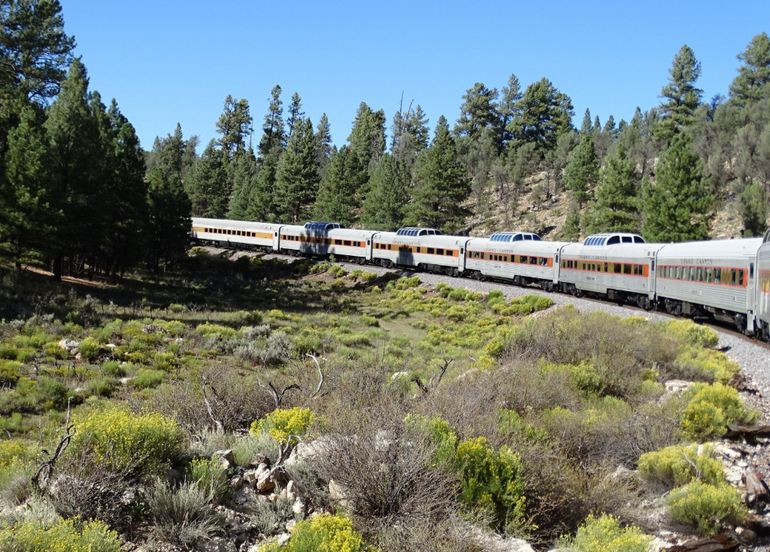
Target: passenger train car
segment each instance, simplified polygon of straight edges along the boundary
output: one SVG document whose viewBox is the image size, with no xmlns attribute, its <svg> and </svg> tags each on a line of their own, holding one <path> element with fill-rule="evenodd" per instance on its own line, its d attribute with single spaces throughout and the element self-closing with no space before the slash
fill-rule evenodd
<svg viewBox="0 0 770 552">
<path fill-rule="evenodd" d="M 755 304 L 757 316 L 756 322 L 759 335 L 766 340 L 770 340 L 770 229 L 765 234 L 757 255 L 756 280 L 756 295 Z"/>
<path fill-rule="evenodd" d="M 659 244 L 647 244 L 640 235 L 622 233 L 590 235 L 582 244 L 572 243 L 562 248 L 559 278 L 562 291 L 578 295 L 587 292 L 604 295 L 610 299 L 623 302 L 631 301 L 644 308 L 650 307 L 655 297 L 655 279 L 654 275 L 655 255 L 663 247 Z"/>
<path fill-rule="evenodd" d="M 627 233 L 609 233 L 590 236 L 581 243 L 545 241 L 535 234 L 524 232 L 498 232 L 486 238 L 441 235 L 436 229 L 411 227 L 389 232 L 341 228 L 338 223 L 310 222 L 301 226 L 201 218 L 193 218 L 191 236 L 195 240 L 234 247 L 253 247 L 297 255 L 330 256 L 361 263 L 369 262 L 389 267 L 401 267 L 483 279 L 491 278 L 519 285 L 534 285 L 550 291 L 556 290 L 577 295 L 589 294 L 621 303 L 630 302 L 647 309 L 662 308 L 674 315 L 705 316 L 733 323 L 742 331 L 770 340 L 770 229 L 764 238 L 649 244 L 641 236 Z"/>
</svg>

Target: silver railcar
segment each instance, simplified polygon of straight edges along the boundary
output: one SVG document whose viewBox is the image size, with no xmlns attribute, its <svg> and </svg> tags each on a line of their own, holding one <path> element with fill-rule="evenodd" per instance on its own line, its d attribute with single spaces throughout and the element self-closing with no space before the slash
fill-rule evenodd
<svg viewBox="0 0 770 552">
<path fill-rule="evenodd" d="M 228 244 L 249 245 L 274 249 L 278 249 L 278 241 L 281 225 L 268 223 L 232 220 L 193 217 L 192 222 L 191 237 L 198 240 Z"/>
<path fill-rule="evenodd" d="M 629 299 L 644 308 L 648 308 L 653 304 L 655 296 L 655 255 L 662 246 L 658 244 L 646 244 L 641 236 L 625 233 L 609 233 L 590 236 L 581 244 L 572 243 L 562 247 L 559 271 L 559 280 L 562 291 L 578 295 L 588 292 L 607 296 L 610 300 L 622 302 Z"/>
<path fill-rule="evenodd" d="M 456 275 L 461 273 L 464 269 L 466 244 L 469 238 L 465 237 L 440 235 L 433 229 L 425 228 L 407 227 L 395 232 L 378 232 L 373 236 L 372 253 L 372 260 L 384 266 L 402 266 L 442 272 Z"/>
<path fill-rule="evenodd" d="M 374 231 L 340 228 L 339 224 L 326 222 L 309 222 L 302 226 L 296 225 L 285 225 L 281 227 L 280 233 L 279 250 L 283 251 L 309 255 L 332 255 L 343 258 L 349 258 L 359 261 L 371 260 L 372 237 L 375 233 Z"/>
<path fill-rule="evenodd" d="M 763 240 L 759 237 L 750 239 L 718 240 L 668 244 L 662 247 L 657 256 L 658 263 L 656 291 L 659 303 L 663 304 L 669 313 L 689 315 L 708 314 L 719 320 L 733 322 L 743 331 L 753 332 L 755 324 L 755 287 L 757 255 Z"/>
<path fill-rule="evenodd" d="M 507 232 L 494 234 L 488 238 L 474 238 L 468 241 L 465 265 L 466 270 L 471 274 L 476 274 L 487 277 L 511 280 L 516 285 L 538 284 L 545 289 L 550 290 L 558 284 L 558 269 L 560 251 L 568 242 L 558 242 L 542 241 L 536 234 Z"/>
</svg>

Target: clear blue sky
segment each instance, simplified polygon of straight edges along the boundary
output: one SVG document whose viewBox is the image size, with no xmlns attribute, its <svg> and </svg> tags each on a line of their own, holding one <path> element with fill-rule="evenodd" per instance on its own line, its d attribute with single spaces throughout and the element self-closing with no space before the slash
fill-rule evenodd
<svg viewBox="0 0 770 552">
<path fill-rule="evenodd" d="M 406 102 L 420 103 L 430 118 L 431 128 L 442 113 L 453 123 L 457 118 L 463 92 L 479 80 L 491 87 L 502 87 L 511 73 L 517 74 L 524 85 L 545 76 L 572 98 L 578 126 L 587 107 L 604 122 L 608 115 L 629 119 L 637 105 L 645 109 L 657 103 L 674 54 L 685 43 L 693 48 L 703 67 L 699 84 L 706 100 L 717 93 L 726 94 L 739 62 L 736 58 L 756 33 L 770 31 L 770 5 L 766 1 L 655 1 L 634 3 L 621 1 L 466 1 L 322 1 L 266 2 L 259 0 L 186 0 L 62 0 L 66 30 L 77 38 L 77 50 L 89 71 L 92 86 L 107 100 L 113 96 L 136 127 L 144 147 L 149 149 L 155 136 L 169 134 L 179 121 L 186 136 L 198 134 L 203 145 L 215 136 L 215 123 L 227 94 L 249 100 L 254 121 L 256 145 L 272 85 L 282 85 L 285 105 L 294 90 L 301 94 L 306 114 L 316 123 L 322 112 L 328 113 L 336 145 L 346 141 L 357 106 L 363 100 L 375 109 L 384 108 L 389 124 L 403 93 Z"/>
</svg>

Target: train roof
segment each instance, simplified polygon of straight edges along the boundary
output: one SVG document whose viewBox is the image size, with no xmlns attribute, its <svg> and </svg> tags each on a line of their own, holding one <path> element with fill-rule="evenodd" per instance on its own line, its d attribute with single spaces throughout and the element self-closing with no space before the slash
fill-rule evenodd
<svg viewBox="0 0 770 552">
<path fill-rule="evenodd" d="M 600 233 L 589 236 L 583 241 L 583 245 L 588 246 L 604 246 L 615 245 L 625 243 L 644 244 L 646 242 L 642 236 L 637 234 L 621 232 L 612 232 L 608 233 Z"/>
<path fill-rule="evenodd" d="M 586 245 L 582 243 L 570 243 L 563 248 L 563 255 L 576 256 L 582 256 L 588 258 L 640 258 L 652 257 L 662 246 L 662 244 L 632 243 L 624 243 L 601 246 L 591 245 Z"/>
<path fill-rule="evenodd" d="M 439 231 L 433 228 L 421 227 L 402 227 L 396 231 L 396 235 L 403 236 L 421 236 L 434 235 L 438 235 L 441 233 Z"/>
<path fill-rule="evenodd" d="M 304 228 L 309 231 L 315 233 L 324 233 L 334 229 L 342 228 L 340 224 L 335 222 L 311 221 L 304 224 Z"/>
<path fill-rule="evenodd" d="M 745 238 L 741 239 L 729 239 L 673 243 L 663 245 L 658 254 L 658 259 L 689 257 L 743 258 L 756 256 L 759 249 L 762 244 L 762 238 Z"/>
<path fill-rule="evenodd" d="M 192 217 L 192 226 L 205 226 L 223 228 L 236 228 L 240 229 L 259 228 L 264 228 L 277 229 L 283 225 L 278 224 L 252 221 L 247 221 L 223 219 L 219 219 L 200 217 Z"/>
<path fill-rule="evenodd" d="M 500 232 L 496 232 L 490 235 L 488 239 L 493 242 L 506 242 L 508 243 L 518 241 L 540 241 L 541 237 L 537 234 L 533 232 L 511 231 L 502 231 Z"/>
<path fill-rule="evenodd" d="M 494 241 L 488 238 L 471 238 L 467 245 L 469 249 L 478 250 L 495 251 L 516 253 L 520 251 L 528 253 L 533 252 L 542 252 L 555 253 L 564 246 L 569 245 L 570 242 L 564 242 L 540 240 L 523 240 L 512 242 L 506 242 Z"/>
</svg>

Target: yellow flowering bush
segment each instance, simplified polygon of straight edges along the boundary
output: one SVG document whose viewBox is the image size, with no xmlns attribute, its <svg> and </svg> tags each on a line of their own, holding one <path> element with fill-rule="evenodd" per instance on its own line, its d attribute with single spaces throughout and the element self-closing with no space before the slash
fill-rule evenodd
<svg viewBox="0 0 770 552">
<path fill-rule="evenodd" d="M 684 485 L 695 479 L 708 483 L 717 484 L 724 482 L 724 472 L 722 463 L 714 457 L 713 447 L 705 446 L 700 447 L 696 445 L 687 446 L 676 445 L 643 454 L 639 460 L 638 467 L 641 473 L 648 477 L 659 481 L 669 486 L 677 486 Z"/>
<path fill-rule="evenodd" d="M 361 535 L 355 531 L 350 520 L 342 516 L 326 514 L 322 514 L 309 519 L 298 522 L 291 531 L 291 537 L 287 544 L 283 547 L 276 543 L 269 543 L 261 545 L 258 552 L 375 552 L 374 548 L 366 545 Z"/>
<path fill-rule="evenodd" d="M 605 514 L 599 517 L 589 516 L 579 528 L 574 539 L 566 542 L 566 548 L 579 552 L 649 552 L 653 538 L 642 533 L 638 527 L 630 526 L 623 529 L 616 518 Z"/>
<path fill-rule="evenodd" d="M 76 433 L 72 443 L 73 450 L 88 450 L 93 453 L 95 460 L 114 470 L 142 474 L 156 473 L 181 453 L 186 439 L 183 431 L 174 420 L 157 413 L 143 414 L 135 414 L 119 407 L 113 407 L 74 418 Z"/>
<path fill-rule="evenodd" d="M 664 323 L 664 327 L 667 333 L 675 337 L 684 342 L 702 347 L 715 347 L 718 343 L 718 336 L 715 331 L 706 326 L 698 324 L 690 320 L 680 319 L 682 320 L 674 320 Z"/>
<path fill-rule="evenodd" d="M 27 552 L 118 552 L 122 549 L 117 533 L 109 529 L 102 521 L 90 521 L 79 525 L 75 519 L 63 519 L 47 527 L 33 521 L 26 521 L 0 530 L 0 550 Z"/>
<path fill-rule="evenodd" d="M 747 408 L 734 388 L 718 383 L 712 384 L 697 384 L 692 386 L 687 393 L 689 401 L 682 415 L 681 426 L 685 434 L 692 439 L 701 440 L 722 435 L 726 432 L 728 424 L 739 423 L 750 423 L 756 419 L 757 413 Z"/>
<path fill-rule="evenodd" d="M 301 436 L 305 434 L 313 423 L 315 416 L 313 412 L 308 408 L 296 407 L 286 409 L 277 409 L 272 412 L 261 419 L 253 422 L 250 428 L 250 433 L 255 436 L 265 433 L 269 434 L 272 438 L 279 442 L 284 442 L 290 439 L 295 442 L 296 440 L 293 436 Z"/>
<path fill-rule="evenodd" d="M 695 526 L 702 534 L 711 535 L 718 532 L 724 522 L 739 523 L 747 518 L 748 512 L 742 501 L 738 490 L 726 483 L 713 485 L 696 480 L 684 486 L 674 489 L 668 496 L 669 511 L 674 520 Z"/>
</svg>

